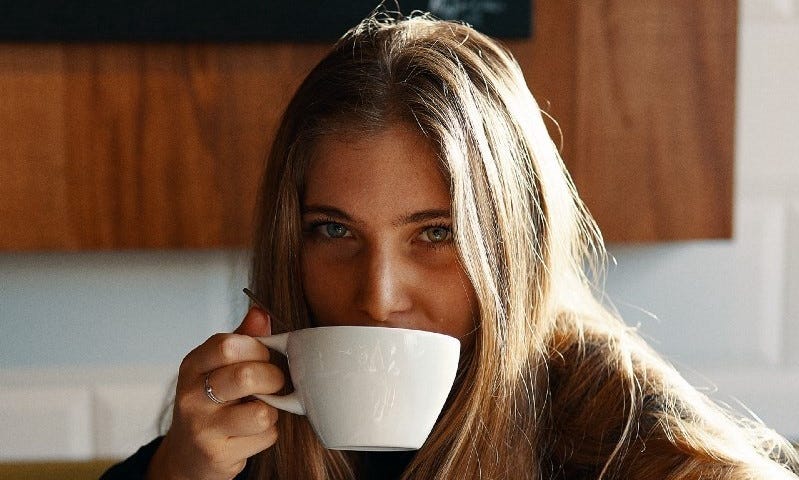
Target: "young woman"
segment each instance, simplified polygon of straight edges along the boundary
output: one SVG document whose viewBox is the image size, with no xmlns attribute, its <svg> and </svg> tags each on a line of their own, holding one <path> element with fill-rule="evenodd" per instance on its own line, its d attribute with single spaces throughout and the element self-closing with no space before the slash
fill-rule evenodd
<svg viewBox="0 0 799 480">
<path fill-rule="evenodd" d="M 236 333 L 216 335 L 188 355 L 180 368 L 172 424 L 167 434 L 118 467 L 116 472 L 139 470 L 152 478 L 347 479 L 351 478 L 460 479 L 753 479 L 796 478 L 799 461 L 788 443 L 763 426 L 730 416 L 693 388 L 594 297 L 586 266 L 601 267 L 603 248 L 599 232 L 578 197 L 519 68 L 509 53 L 495 42 L 464 25 L 418 17 L 403 19 L 370 17 L 345 35 L 305 80 L 288 107 L 271 150 L 261 193 L 250 286 L 275 317 L 253 306 Z M 393 326 L 443 332 L 462 339 L 462 359 L 453 392 L 426 444 L 418 451 L 402 454 L 325 451 L 304 419 L 246 398 L 255 393 L 273 393 L 284 388 L 285 375 L 254 336 L 314 326 L 347 324 Z"/>
</svg>

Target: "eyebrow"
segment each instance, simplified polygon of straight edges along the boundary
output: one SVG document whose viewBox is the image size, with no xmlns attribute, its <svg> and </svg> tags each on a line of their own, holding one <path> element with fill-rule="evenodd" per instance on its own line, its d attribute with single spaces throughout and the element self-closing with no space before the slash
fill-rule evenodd
<svg viewBox="0 0 799 480">
<path fill-rule="evenodd" d="M 430 209 L 412 213 L 399 217 L 392 222 L 392 225 L 399 226 L 420 223 L 433 220 L 450 220 L 451 216 L 450 211 L 446 209 Z"/>
<path fill-rule="evenodd" d="M 354 219 L 344 211 L 334 207 L 325 205 L 310 205 L 302 208 L 301 215 L 316 214 L 324 215 L 333 219 L 342 220 L 355 224 L 360 224 L 363 223 Z"/>
<path fill-rule="evenodd" d="M 392 221 L 392 225 L 396 227 L 407 225 L 420 223 L 433 220 L 445 220 L 449 221 L 452 215 L 448 209 L 428 209 L 399 216 Z M 321 214 L 335 219 L 339 219 L 357 225 L 363 224 L 363 222 L 355 219 L 344 211 L 334 207 L 326 205 L 307 205 L 302 210 L 302 215 L 315 214 Z"/>
</svg>

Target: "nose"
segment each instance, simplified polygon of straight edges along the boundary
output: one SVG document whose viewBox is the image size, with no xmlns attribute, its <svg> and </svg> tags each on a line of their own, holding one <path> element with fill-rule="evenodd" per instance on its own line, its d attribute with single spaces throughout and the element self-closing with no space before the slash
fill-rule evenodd
<svg viewBox="0 0 799 480">
<path fill-rule="evenodd" d="M 400 252 L 395 252 L 388 248 L 373 248 L 363 252 L 361 275 L 357 302 L 360 312 L 366 316 L 370 322 L 379 322 L 383 323 L 398 322 L 403 314 L 411 310 L 412 303 L 409 290 L 411 273 L 410 268 Z"/>
</svg>

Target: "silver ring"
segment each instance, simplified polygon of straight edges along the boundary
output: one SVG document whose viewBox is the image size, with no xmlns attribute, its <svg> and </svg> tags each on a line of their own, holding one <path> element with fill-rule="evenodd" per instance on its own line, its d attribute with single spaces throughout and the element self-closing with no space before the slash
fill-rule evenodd
<svg viewBox="0 0 799 480">
<path fill-rule="evenodd" d="M 211 372 L 208 372 L 205 377 L 204 384 L 206 396 L 215 403 L 219 405 L 225 404 L 226 402 L 218 398 L 214 393 L 209 381 Z"/>
</svg>

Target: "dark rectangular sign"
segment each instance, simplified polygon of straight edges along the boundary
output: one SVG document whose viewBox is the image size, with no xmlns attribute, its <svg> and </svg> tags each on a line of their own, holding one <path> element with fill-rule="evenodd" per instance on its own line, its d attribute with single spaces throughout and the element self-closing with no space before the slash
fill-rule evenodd
<svg viewBox="0 0 799 480">
<path fill-rule="evenodd" d="M 326 41 L 335 39 L 373 11 L 379 3 L 374 0 L 240 0 L 214 1 L 126 0 L 20 0 L 16 1 L 0 0 L 0 40 L 10 41 L 217 41 L 222 42 L 245 41 Z M 523 38 L 531 35 L 532 0 L 404 0 L 398 2 L 404 14 L 415 10 L 428 11 L 440 18 L 465 21 L 484 33 L 501 38 Z M 395 2 L 385 1 L 386 10 L 396 10 Z"/>
</svg>

